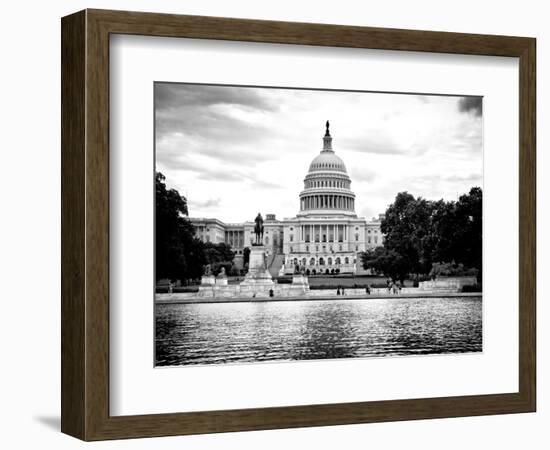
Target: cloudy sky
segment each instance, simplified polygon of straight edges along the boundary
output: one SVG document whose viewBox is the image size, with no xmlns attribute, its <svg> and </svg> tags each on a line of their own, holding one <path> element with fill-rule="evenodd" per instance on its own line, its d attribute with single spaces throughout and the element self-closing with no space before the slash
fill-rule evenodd
<svg viewBox="0 0 550 450">
<path fill-rule="evenodd" d="M 482 186 L 482 119 L 480 98 L 443 96 L 219 86 L 188 84 L 155 83 L 156 170 L 166 175 L 166 184 L 188 198 L 190 216 L 196 217 L 214 217 L 226 222 L 240 222 L 253 219 L 258 212 L 276 214 L 278 218 L 293 217 L 299 210 L 298 196 L 311 161 L 321 151 L 326 119 L 330 120 L 333 148 L 346 164 L 356 196 L 356 213 L 368 218 L 383 212 L 398 192 L 404 191 L 433 200 L 440 199 L 454 200 L 473 186 Z"/>
</svg>

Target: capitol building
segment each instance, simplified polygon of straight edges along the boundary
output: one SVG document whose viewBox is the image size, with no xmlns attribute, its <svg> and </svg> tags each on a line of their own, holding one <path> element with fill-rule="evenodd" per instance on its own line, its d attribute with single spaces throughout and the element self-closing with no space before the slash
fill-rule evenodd
<svg viewBox="0 0 550 450">
<path fill-rule="evenodd" d="M 268 250 L 268 269 L 272 275 L 292 274 L 297 266 L 309 274 L 333 274 L 344 273 L 357 274 L 364 273 L 360 263 L 359 253 L 382 245 L 384 238 L 380 230 L 382 214 L 370 220 L 357 216 L 355 211 L 356 197 L 351 187 L 351 181 L 344 162 L 335 152 L 332 145 L 332 139 L 327 121 L 322 150 L 312 161 L 305 177 L 303 189 L 299 194 L 299 211 L 295 217 L 278 220 L 275 214 L 267 214 L 264 219 L 264 245 Z M 242 267 L 243 252 L 245 247 L 250 247 L 255 238 L 253 221 L 240 223 L 225 223 L 215 218 L 189 218 L 196 229 L 197 237 L 203 241 L 216 243 L 225 242 L 236 252 L 235 264 Z"/>
</svg>

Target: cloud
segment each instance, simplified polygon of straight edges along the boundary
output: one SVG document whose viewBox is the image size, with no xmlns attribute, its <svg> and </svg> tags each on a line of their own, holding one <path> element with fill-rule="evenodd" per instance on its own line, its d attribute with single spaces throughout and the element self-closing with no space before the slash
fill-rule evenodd
<svg viewBox="0 0 550 450">
<path fill-rule="evenodd" d="M 221 205 L 221 199 L 219 198 L 209 198 L 209 199 L 202 201 L 191 201 L 193 207 L 196 208 L 202 208 L 206 209 L 214 207 L 217 207 Z"/>
<path fill-rule="evenodd" d="M 177 112 L 163 111 L 156 111 L 156 139 L 158 144 L 168 139 L 179 138 L 188 141 L 192 139 L 201 144 L 204 152 L 213 155 L 223 157 L 227 152 L 227 147 L 242 148 L 247 148 L 246 144 L 263 141 L 267 135 L 268 127 L 257 118 L 257 121 L 232 115 L 230 111 L 219 111 L 214 108 L 180 108 Z"/>
<path fill-rule="evenodd" d="M 466 183 L 477 182 L 482 180 L 482 173 L 472 173 L 464 175 L 457 174 L 451 175 L 434 174 L 424 175 L 417 175 L 408 177 L 406 181 L 413 184 L 417 183 L 422 184 L 433 184 L 441 182 L 460 183 Z"/>
<path fill-rule="evenodd" d="M 223 167 L 204 158 L 198 157 L 193 154 L 180 154 L 170 153 L 170 156 L 164 155 L 162 161 L 157 161 L 157 170 L 163 171 L 165 168 L 173 172 L 186 172 L 191 174 L 194 178 L 206 181 L 242 181 L 242 176 L 230 167 Z"/>
<path fill-rule="evenodd" d="M 459 122 L 451 134 L 449 141 L 449 147 L 455 154 L 460 153 L 468 157 L 474 154 L 481 155 L 482 145 L 482 129 L 479 115 L 474 118 L 470 117 L 469 119 Z"/>
<path fill-rule="evenodd" d="M 253 176 L 249 176 L 248 178 L 254 188 L 263 189 L 281 189 L 282 187 L 281 185 L 276 183 L 265 180 L 258 177 Z"/>
<path fill-rule="evenodd" d="M 343 137 L 338 140 L 340 146 L 353 151 L 365 153 L 384 154 L 405 154 L 407 150 L 399 146 L 387 132 L 380 130 L 371 129 L 354 136 L 347 136 Z"/>
<path fill-rule="evenodd" d="M 256 164 L 258 157 L 258 152 L 270 148 L 275 145 L 274 139 L 266 135 L 263 131 L 244 124 L 233 125 L 231 119 L 227 119 L 224 125 L 208 127 L 210 121 L 208 117 L 203 117 L 203 121 L 197 118 L 197 122 L 189 121 L 182 125 L 171 124 L 168 129 L 179 129 L 179 131 L 166 131 L 166 123 L 157 122 L 159 129 L 165 127 L 164 131 L 156 132 L 156 157 L 158 163 L 167 165 L 175 169 L 179 169 L 193 157 L 210 158 L 218 162 L 230 165 L 238 163 L 241 167 L 247 166 L 252 167 Z M 265 161 L 276 159 L 280 156 L 275 152 L 263 152 L 261 159 Z M 188 132 L 189 127 L 193 130 Z M 195 128 L 194 123 L 198 124 Z M 182 118 L 177 120 L 186 120 Z"/>
<path fill-rule="evenodd" d="M 352 181 L 361 182 L 371 182 L 376 179 L 377 174 L 373 171 L 367 169 L 361 168 L 355 168 L 355 167 L 351 169 L 351 177 Z"/>
<path fill-rule="evenodd" d="M 189 174 L 189 179 L 193 179 L 208 182 L 225 182 L 238 184 L 245 183 L 252 189 L 262 190 L 263 189 L 281 189 L 281 184 L 269 179 L 274 174 L 264 173 L 259 173 L 253 170 L 249 170 L 241 165 L 239 159 L 234 159 L 232 164 L 226 164 L 220 165 L 218 162 L 193 153 L 182 155 L 171 153 L 168 158 L 164 157 L 162 162 L 156 170 L 164 171 L 164 166 L 173 172 L 182 172 L 177 178 L 185 179 L 184 173 Z M 213 206 L 212 202 L 209 206 Z"/>
<path fill-rule="evenodd" d="M 482 116 L 482 96 L 470 96 L 468 97 L 463 97 L 459 98 L 457 104 L 459 112 L 464 112 L 468 113 L 472 112 L 475 116 Z"/>
<path fill-rule="evenodd" d="M 158 162 L 177 163 L 181 155 L 195 149 L 203 155 L 230 162 L 239 159 L 243 165 L 252 165 L 258 148 L 268 148 L 274 137 L 269 133 L 271 124 L 268 118 L 281 107 L 274 96 L 266 94 L 266 90 L 234 87 L 163 83 L 156 83 L 155 88 L 155 137 Z"/>
<path fill-rule="evenodd" d="M 361 207 L 357 212 L 359 216 L 360 217 L 364 217 L 368 219 L 369 221 L 371 218 L 375 218 L 377 214 L 373 212 L 373 211 L 371 208 L 367 207 Z"/>
<path fill-rule="evenodd" d="M 441 178 L 445 181 L 454 182 L 464 183 L 462 182 L 479 183 L 481 182 L 483 177 L 481 173 L 471 173 L 473 174 L 465 175 L 452 175 Z"/>
<path fill-rule="evenodd" d="M 174 109 L 178 109 L 183 105 L 187 108 L 205 107 L 206 108 L 217 105 L 232 105 L 250 109 L 254 109 L 273 112 L 277 110 L 278 106 L 272 99 L 261 96 L 261 90 L 243 87 L 233 87 L 176 83 L 155 83 L 155 110 L 160 111 Z"/>
</svg>

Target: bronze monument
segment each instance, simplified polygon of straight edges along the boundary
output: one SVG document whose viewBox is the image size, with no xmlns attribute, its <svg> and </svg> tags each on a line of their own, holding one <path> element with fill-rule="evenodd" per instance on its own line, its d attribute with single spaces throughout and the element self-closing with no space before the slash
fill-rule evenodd
<svg viewBox="0 0 550 450">
<path fill-rule="evenodd" d="M 255 242 L 253 245 L 259 246 L 263 244 L 263 236 L 264 232 L 263 219 L 260 213 L 259 212 L 255 219 L 255 225 L 254 229 L 255 237 Z"/>
</svg>

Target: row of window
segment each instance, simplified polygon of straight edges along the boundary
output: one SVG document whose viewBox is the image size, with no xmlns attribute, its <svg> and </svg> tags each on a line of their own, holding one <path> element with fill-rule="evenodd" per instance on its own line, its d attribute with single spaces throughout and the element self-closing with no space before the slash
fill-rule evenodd
<svg viewBox="0 0 550 450">
<path fill-rule="evenodd" d="M 328 180 L 307 180 L 305 183 L 305 188 L 320 188 L 324 187 L 337 188 L 341 188 L 350 189 L 350 182 L 342 180 Z"/>
<path fill-rule="evenodd" d="M 313 164 L 310 168 L 310 170 L 323 169 L 333 169 L 341 171 L 343 170 L 342 166 L 338 164 L 332 163 L 316 163 L 318 164 Z"/>
<path fill-rule="evenodd" d="M 289 248 L 290 253 L 292 253 L 294 252 L 294 248 L 295 247 L 291 246 Z M 332 244 L 330 247 L 329 245 L 329 251 L 332 252 L 334 251 Z M 310 248 L 307 244 L 306 246 L 306 252 L 310 252 Z M 324 244 L 322 247 L 322 251 L 324 252 L 326 251 L 326 247 Z M 339 245 L 339 251 L 343 251 L 343 246 L 341 245 Z M 355 245 L 355 251 L 359 251 L 359 246 L 357 245 Z M 315 246 L 315 251 L 318 252 L 319 252 L 319 246 Z"/>
<path fill-rule="evenodd" d="M 342 264 L 342 260 L 339 256 L 335 258 L 329 257 L 325 260 L 324 256 L 317 259 L 313 257 L 309 259 L 309 265 L 312 266 L 318 265 L 323 266 L 325 265 L 332 266 L 333 264 L 338 266 Z M 293 265 L 295 266 L 300 264 L 303 266 L 307 266 L 307 258 L 303 258 L 300 260 L 297 258 L 293 258 Z M 347 265 L 350 264 L 350 257 L 343 257 L 343 264 Z M 354 265 L 356 263 L 356 259 L 354 257 L 353 261 Z"/>
<path fill-rule="evenodd" d="M 335 242 L 333 233 L 328 235 L 325 234 L 321 235 L 317 234 L 316 233 L 314 242 Z M 201 240 L 208 242 L 210 242 L 210 235 L 204 236 L 201 229 L 200 236 Z M 243 244 L 242 238 L 240 239 L 236 238 L 234 244 L 236 246 L 242 246 Z M 294 235 L 290 233 L 289 238 L 290 242 L 294 242 Z M 359 241 L 359 235 L 357 232 L 354 236 L 355 242 Z M 305 242 L 310 242 L 310 235 L 306 234 L 305 238 Z M 341 233 L 338 237 L 338 242 L 343 242 L 343 236 Z M 265 245 L 269 245 L 269 237 L 264 237 Z M 373 243 L 370 236 L 366 239 L 369 244 Z M 377 244 L 378 242 L 378 236 L 374 236 L 374 243 Z M 273 244 L 277 246 L 277 239 L 275 235 Z M 250 241 L 250 245 L 255 241 L 251 236 Z M 230 243 L 230 239 L 226 239 L 226 243 Z M 309 251 L 309 246 L 306 246 L 306 251 Z M 374 233 L 377 234 L 379 230 L 374 230 Z M 340 251 L 342 250 L 342 245 L 339 245 Z M 372 231 L 368 230 L 369 235 Z M 330 246 L 331 250 L 332 252 L 332 246 Z M 318 252 L 318 246 L 316 246 Z M 289 228 L 292 230 L 294 228 Z"/>
<path fill-rule="evenodd" d="M 314 242 L 335 242 L 334 240 L 334 236 L 333 234 L 329 234 L 327 239 L 327 235 L 325 234 L 321 235 L 317 234 L 316 233 Z M 304 242 L 311 242 L 309 233 L 308 235 L 307 233 L 305 236 Z M 338 242 L 343 242 L 343 234 L 338 235 Z M 290 234 L 292 235 L 289 235 L 289 240 L 290 242 L 294 242 L 294 235 Z M 355 237 L 355 241 L 359 241 L 359 235 L 357 232 L 354 237 Z"/>
</svg>

